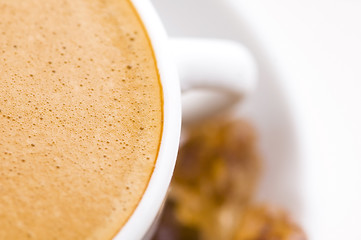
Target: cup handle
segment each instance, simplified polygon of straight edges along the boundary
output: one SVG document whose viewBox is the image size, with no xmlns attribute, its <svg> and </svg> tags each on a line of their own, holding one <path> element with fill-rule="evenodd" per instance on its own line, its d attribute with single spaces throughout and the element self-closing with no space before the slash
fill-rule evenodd
<svg viewBox="0 0 361 240">
<path fill-rule="evenodd" d="M 197 39 L 177 38 L 170 40 L 171 48 L 173 52 L 179 75 L 182 93 L 192 90 L 209 90 L 218 92 L 226 96 L 227 101 L 221 103 L 213 104 L 210 102 L 203 103 L 199 111 L 193 112 L 192 119 L 198 119 L 206 114 L 213 114 L 221 108 L 226 108 L 238 102 L 253 91 L 256 85 L 257 71 L 255 60 L 247 48 L 236 42 L 227 40 Z M 188 119 L 182 119 L 187 122 Z"/>
</svg>

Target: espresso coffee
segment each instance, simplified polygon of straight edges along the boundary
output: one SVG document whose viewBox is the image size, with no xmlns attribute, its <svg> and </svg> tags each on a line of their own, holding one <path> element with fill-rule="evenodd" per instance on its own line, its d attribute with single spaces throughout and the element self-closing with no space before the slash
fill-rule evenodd
<svg viewBox="0 0 361 240">
<path fill-rule="evenodd" d="M 152 48 L 143 25 L 129 0 L 0 0 L 0 239 L 109 239 L 115 236 L 131 215 L 139 202 L 147 186 L 155 165 L 161 138 L 163 117 L 162 91 Z"/>
</svg>

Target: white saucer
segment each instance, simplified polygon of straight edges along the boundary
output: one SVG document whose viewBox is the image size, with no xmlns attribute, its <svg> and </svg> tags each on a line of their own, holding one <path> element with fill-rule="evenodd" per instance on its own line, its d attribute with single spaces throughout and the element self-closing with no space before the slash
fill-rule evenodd
<svg viewBox="0 0 361 240">
<path fill-rule="evenodd" d="M 260 82 L 258 90 L 239 110 L 242 115 L 250 119 L 256 126 L 260 134 L 261 150 L 265 160 L 265 171 L 258 197 L 260 201 L 268 201 L 285 206 L 304 227 L 310 239 L 338 240 L 343 239 L 361 239 L 361 232 L 358 228 L 361 215 L 361 70 L 361 29 L 358 25 L 361 21 L 361 2 L 351 1 L 307 1 L 225 0 L 152 0 L 171 36 L 224 38 L 239 41 L 251 49 L 259 63 L 260 73 Z"/>
</svg>

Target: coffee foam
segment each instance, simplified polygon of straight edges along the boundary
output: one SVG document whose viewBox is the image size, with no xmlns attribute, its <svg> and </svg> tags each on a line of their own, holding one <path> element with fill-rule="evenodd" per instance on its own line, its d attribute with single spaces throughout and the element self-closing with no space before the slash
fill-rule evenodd
<svg viewBox="0 0 361 240">
<path fill-rule="evenodd" d="M 153 170 L 158 151 L 162 128 L 162 95 L 155 62 L 150 44 L 142 25 L 130 3 L 125 0 L 88 1 L 84 0 L 12 0 L 0 0 L 0 82 L 0 239 L 111 239 L 133 212 L 146 188 Z"/>
</svg>

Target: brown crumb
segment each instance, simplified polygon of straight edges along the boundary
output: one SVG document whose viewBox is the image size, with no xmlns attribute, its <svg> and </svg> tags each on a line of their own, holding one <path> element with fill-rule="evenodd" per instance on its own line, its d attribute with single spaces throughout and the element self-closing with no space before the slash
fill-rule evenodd
<svg viewBox="0 0 361 240">
<path fill-rule="evenodd" d="M 271 206 L 263 205 L 259 206 L 251 206 L 247 208 L 244 214 L 236 235 L 235 240 L 306 240 L 306 237 L 302 229 L 293 222 L 291 220 L 287 213 L 282 209 Z"/>
<path fill-rule="evenodd" d="M 260 176 L 261 164 L 255 130 L 246 120 L 236 120 L 214 119 L 200 125 L 192 126 L 186 133 L 186 139 L 180 149 L 169 195 L 161 221 L 153 240 L 216 240 L 220 239 L 225 240 L 306 240 L 305 236 L 300 228 L 296 224 L 292 223 L 284 211 L 267 206 L 257 206 L 254 202 L 253 197 Z"/>
</svg>

